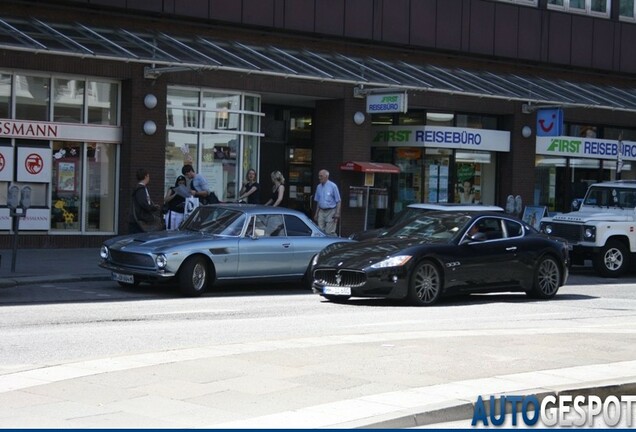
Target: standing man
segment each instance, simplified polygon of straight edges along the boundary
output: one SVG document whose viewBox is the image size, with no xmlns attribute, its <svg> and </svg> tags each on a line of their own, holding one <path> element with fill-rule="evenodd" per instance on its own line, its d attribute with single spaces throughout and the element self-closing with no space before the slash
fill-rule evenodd
<svg viewBox="0 0 636 432">
<path fill-rule="evenodd" d="M 329 180 L 329 173 L 326 169 L 319 170 L 319 182 L 314 199 L 317 204 L 314 216 L 314 220 L 322 230 L 323 230 L 329 235 L 336 235 L 336 230 L 338 222 L 340 218 L 341 206 L 341 199 L 337 185 Z"/>
</svg>

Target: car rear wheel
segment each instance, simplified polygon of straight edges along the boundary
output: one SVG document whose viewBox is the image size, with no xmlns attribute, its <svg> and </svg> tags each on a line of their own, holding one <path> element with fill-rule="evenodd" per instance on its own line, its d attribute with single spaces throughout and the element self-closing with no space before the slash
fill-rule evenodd
<svg viewBox="0 0 636 432">
<path fill-rule="evenodd" d="M 426 306 L 434 304 L 440 297 L 442 290 L 442 277 L 439 269 L 432 261 L 423 261 L 416 266 L 412 274 L 409 286 L 408 299 L 413 305 L 420 306 Z"/>
<path fill-rule="evenodd" d="M 186 260 L 179 271 L 179 286 L 180 290 L 184 295 L 192 297 L 200 296 L 206 290 L 210 277 L 210 270 L 205 259 L 199 256 L 195 256 Z"/>
<path fill-rule="evenodd" d="M 533 298 L 546 299 L 554 298 L 560 286 L 561 278 L 561 269 L 556 259 L 550 256 L 545 256 L 540 259 L 535 269 L 533 287 L 528 294 Z"/>
<path fill-rule="evenodd" d="M 609 240 L 606 244 L 593 258 L 593 264 L 595 269 L 601 276 L 608 277 L 617 277 L 623 274 L 628 269 L 630 256 L 626 246 L 621 242 L 617 240 Z"/>
</svg>

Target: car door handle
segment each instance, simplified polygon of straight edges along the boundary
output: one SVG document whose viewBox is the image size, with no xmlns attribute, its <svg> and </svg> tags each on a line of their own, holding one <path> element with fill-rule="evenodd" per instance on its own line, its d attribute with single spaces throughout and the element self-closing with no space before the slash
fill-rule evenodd
<svg viewBox="0 0 636 432">
<path fill-rule="evenodd" d="M 289 248 L 291 244 L 289 243 L 284 243 L 281 245 L 285 248 Z"/>
<path fill-rule="evenodd" d="M 507 246 L 506 251 L 513 251 L 517 250 L 517 247 L 515 246 L 511 246 L 513 247 L 508 247 Z"/>
</svg>

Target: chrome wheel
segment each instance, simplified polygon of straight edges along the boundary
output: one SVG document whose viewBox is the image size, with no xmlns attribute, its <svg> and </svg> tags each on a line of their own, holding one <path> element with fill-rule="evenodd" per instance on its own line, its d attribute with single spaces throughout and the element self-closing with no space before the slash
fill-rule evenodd
<svg viewBox="0 0 636 432">
<path fill-rule="evenodd" d="M 409 299 L 414 304 L 420 306 L 432 305 L 437 301 L 440 296 L 442 289 L 442 281 L 441 274 L 437 266 L 433 263 L 429 261 L 422 261 L 413 271 L 409 288 Z"/>
<path fill-rule="evenodd" d="M 188 296 L 198 296 L 202 294 L 207 287 L 210 277 L 210 272 L 207 261 L 202 257 L 196 256 L 188 259 L 182 266 L 179 272 L 179 279 L 180 289 L 182 293 Z"/>
<path fill-rule="evenodd" d="M 535 285 L 537 293 L 540 298 L 552 298 L 556 293 L 560 287 L 561 271 L 557 262 L 552 257 L 547 257 L 542 259 L 537 268 L 536 275 Z"/>
<path fill-rule="evenodd" d="M 593 259 L 594 268 L 599 274 L 605 277 L 617 277 L 623 274 L 627 269 L 630 257 L 629 252 L 623 242 L 615 240 L 609 240 Z"/>
</svg>

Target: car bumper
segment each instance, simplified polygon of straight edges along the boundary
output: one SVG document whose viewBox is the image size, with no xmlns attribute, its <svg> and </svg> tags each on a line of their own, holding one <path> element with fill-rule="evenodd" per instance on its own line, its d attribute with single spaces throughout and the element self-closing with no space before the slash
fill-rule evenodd
<svg viewBox="0 0 636 432">
<path fill-rule="evenodd" d="M 395 299 L 402 299 L 406 297 L 408 293 L 408 274 L 403 268 L 391 268 L 368 272 L 364 272 L 365 277 L 363 282 L 350 286 L 346 284 L 339 284 L 329 280 L 323 280 L 314 278 L 312 286 L 312 291 L 317 294 L 322 295 L 349 297 L 379 297 Z M 346 271 L 346 269 L 338 269 L 338 271 Z M 316 272 L 313 274 L 320 274 Z"/>
<path fill-rule="evenodd" d="M 153 269 L 142 269 L 126 267 L 119 265 L 113 264 L 107 261 L 101 261 L 99 266 L 112 272 L 127 275 L 132 275 L 139 279 L 148 280 L 163 280 L 172 278 L 176 276 L 176 274 L 172 272 Z"/>
</svg>

